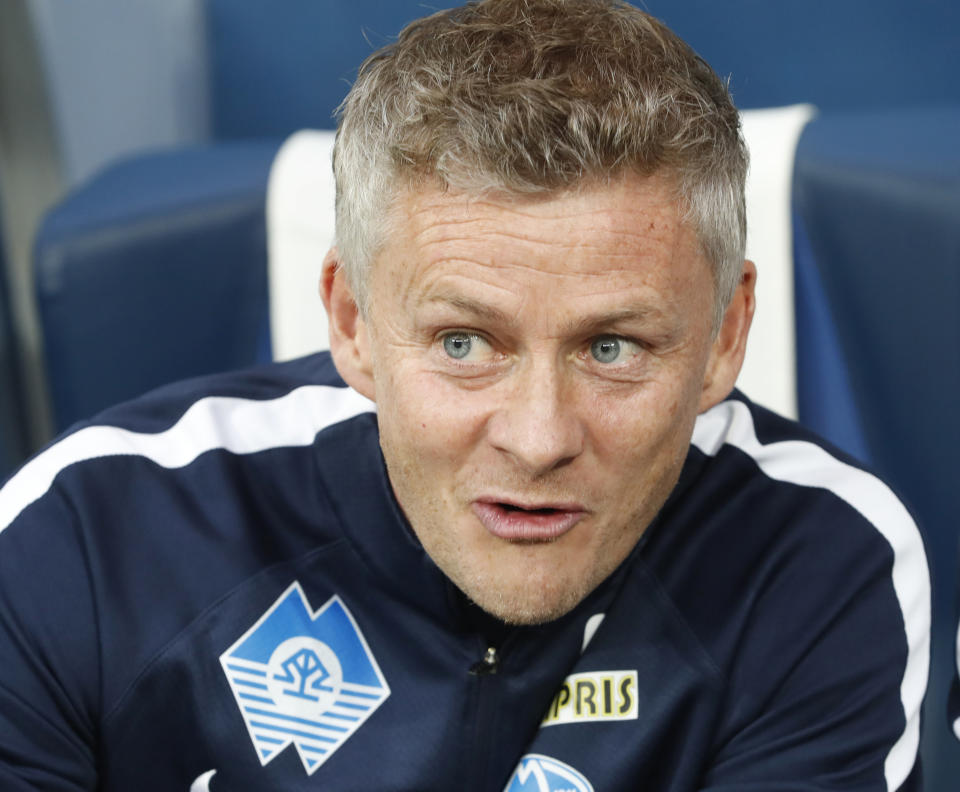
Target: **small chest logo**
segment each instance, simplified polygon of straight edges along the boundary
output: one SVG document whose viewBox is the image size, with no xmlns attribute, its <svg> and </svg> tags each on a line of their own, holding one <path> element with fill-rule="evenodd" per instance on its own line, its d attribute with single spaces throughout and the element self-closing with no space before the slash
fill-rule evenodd
<svg viewBox="0 0 960 792">
<path fill-rule="evenodd" d="M 312 774 L 367 720 L 391 692 L 355 620 L 338 596 L 333 596 L 314 613 L 297 581 L 219 658 L 262 766 L 266 764 L 292 743 L 307 773 Z"/>
<path fill-rule="evenodd" d="M 638 719 L 637 686 L 637 672 L 633 670 L 576 673 L 567 677 L 552 701 L 541 725 L 548 726 L 589 721 L 609 721 Z"/>
<path fill-rule="evenodd" d="M 522 757 L 516 769 L 505 787 L 504 792 L 594 792 L 594 788 L 584 776 L 572 767 L 548 756 L 537 754 L 528 754 Z"/>
</svg>

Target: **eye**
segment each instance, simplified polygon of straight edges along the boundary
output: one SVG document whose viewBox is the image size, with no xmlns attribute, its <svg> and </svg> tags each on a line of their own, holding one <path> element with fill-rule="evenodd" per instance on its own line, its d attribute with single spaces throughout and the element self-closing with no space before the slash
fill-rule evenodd
<svg viewBox="0 0 960 792">
<path fill-rule="evenodd" d="M 447 356 L 457 361 L 478 362 L 489 358 L 491 351 L 489 343 L 482 337 L 476 334 L 462 331 L 456 331 L 445 334 L 441 338 L 442 347 Z"/>
<path fill-rule="evenodd" d="M 625 362 L 639 353 L 640 349 L 639 344 L 623 337 L 611 335 L 605 335 L 592 340 L 590 347 L 590 353 L 594 360 L 605 365 Z"/>
</svg>

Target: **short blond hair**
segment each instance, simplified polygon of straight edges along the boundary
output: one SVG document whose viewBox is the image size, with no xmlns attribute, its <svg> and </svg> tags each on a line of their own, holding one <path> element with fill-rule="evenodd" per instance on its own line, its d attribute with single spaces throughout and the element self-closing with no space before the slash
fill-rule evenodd
<svg viewBox="0 0 960 792">
<path fill-rule="evenodd" d="M 744 188 L 748 159 L 737 112 L 725 83 L 692 49 L 657 19 L 618 0 L 484 0 L 422 18 L 408 25 L 394 42 L 367 58 L 340 109 L 334 156 L 336 187 L 336 234 L 338 251 L 362 310 L 366 309 L 366 281 L 371 262 L 387 234 L 389 210 L 400 190 L 430 181 L 444 187 L 478 194 L 488 191 L 533 194 L 565 190 L 632 171 L 642 175 L 663 171 L 674 177 L 684 216 L 693 226 L 704 253 L 714 268 L 716 328 L 741 277 L 746 231 Z"/>
</svg>

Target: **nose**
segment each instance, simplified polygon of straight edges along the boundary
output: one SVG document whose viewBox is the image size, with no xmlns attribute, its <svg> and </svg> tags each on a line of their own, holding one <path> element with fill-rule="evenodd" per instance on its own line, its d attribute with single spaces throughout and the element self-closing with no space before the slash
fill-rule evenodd
<svg viewBox="0 0 960 792">
<path fill-rule="evenodd" d="M 532 476 L 540 476 L 568 464 L 581 454 L 584 448 L 585 432 L 571 384 L 559 364 L 543 361 L 521 366 L 506 385 L 504 398 L 491 417 L 488 426 L 488 439 L 497 450 L 510 456 L 523 471 Z"/>
</svg>

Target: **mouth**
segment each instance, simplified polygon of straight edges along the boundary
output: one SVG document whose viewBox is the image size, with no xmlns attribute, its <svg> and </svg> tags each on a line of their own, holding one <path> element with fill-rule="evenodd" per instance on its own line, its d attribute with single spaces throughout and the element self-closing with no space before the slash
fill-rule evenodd
<svg viewBox="0 0 960 792">
<path fill-rule="evenodd" d="M 526 504 L 510 501 L 481 498 L 472 502 L 471 507 L 474 514 L 489 533 L 498 538 L 515 543 L 542 543 L 555 541 L 568 532 L 587 514 L 586 510 L 578 504 L 558 503 L 534 503 Z"/>
</svg>

